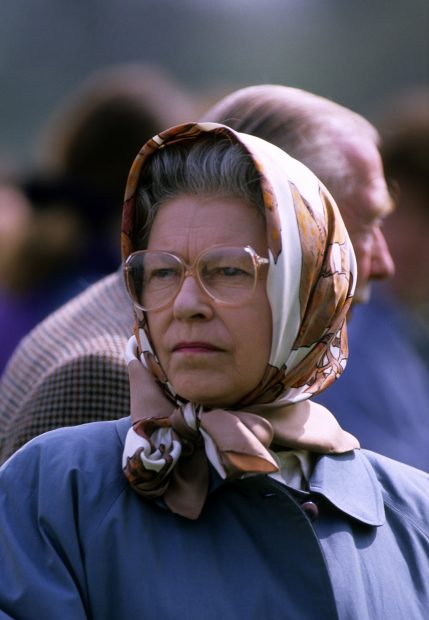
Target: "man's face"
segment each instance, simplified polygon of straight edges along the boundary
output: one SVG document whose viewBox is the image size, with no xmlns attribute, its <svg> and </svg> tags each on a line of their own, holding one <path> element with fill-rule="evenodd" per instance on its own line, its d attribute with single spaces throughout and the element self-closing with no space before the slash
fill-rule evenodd
<svg viewBox="0 0 429 620">
<path fill-rule="evenodd" d="M 345 153 L 349 160 L 350 167 L 355 171 L 354 184 L 354 189 L 338 200 L 339 206 L 350 236 L 356 255 L 358 271 L 357 284 L 353 303 L 363 303 L 369 300 L 370 294 L 370 281 L 391 277 L 394 273 L 394 263 L 381 228 L 385 217 L 392 211 L 393 205 L 384 176 L 381 158 L 377 148 L 370 140 L 358 143 L 345 145 Z"/>
<path fill-rule="evenodd" d="M 402 178 L 399 182 L 399 192 L 397 202 L 397 208 L 386 224 L 386 237 L 395 256 L 397 268 L 394 276 L 388 286 L 402 302 L 416 308 L 426 306 L 429 302 L 429 280 L 427 274 L 429 262 L 429 221 L 428 212 L 429 200 L 427 194 L 409 181 Z"/>
</svg>

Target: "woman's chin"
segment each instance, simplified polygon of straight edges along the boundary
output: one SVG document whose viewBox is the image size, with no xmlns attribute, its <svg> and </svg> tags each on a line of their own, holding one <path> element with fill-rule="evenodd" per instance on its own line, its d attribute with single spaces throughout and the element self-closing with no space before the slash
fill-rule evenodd
<svg viewBox="0 0 429 620">
<path fill-rule="evenodd" d="M 237 398 L 215 390 L 203 389 L 195 389 L 195 385 L 192 389 L 187 389 L 183 387 L 178 389 L 173 385 L 174 388 L 178 396 L 183 400 L 191 402 L 207 408 L 224 408 L 231 407 L 238 400 Z"/>
<path fill-rule="evenodd" d="M 211 396 L 206 394 L 184 392 L 178 392 L 178 396 L 182 399 L 193 403 L 197 405 L 200 405 L 205 408 L 218 408 L 223 409 L 232 406 L 232 403 L 224 398 L 218 397 L 215 395 Z"/>
<path fill-rule="evenodd" d="M 176 393 L 184 400 L 210 408 L 226 408 L 231 407 L 240 401 L 249 391 L 249 387 L 253 387 L 253 385 L 243 384 L 235 380 L 232 372 L 228 372 L 216 369 L 216 370 L 197 369 L 192 372 L 180 373 L 171 372 L 168 374 L 170 382 Z"/>
</svg>

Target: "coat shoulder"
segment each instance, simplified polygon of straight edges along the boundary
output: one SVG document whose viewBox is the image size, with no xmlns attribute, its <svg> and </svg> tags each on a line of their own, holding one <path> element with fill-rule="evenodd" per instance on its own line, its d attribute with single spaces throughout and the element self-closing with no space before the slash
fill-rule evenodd
<svg viewBox="0 0 429 620">
<path fill-rule="evenodd" d="M 130 418 L 124 418 L 116 421 L 94 422 L 83 424 L 78 426 L 61 428 L 49 431 L 31 440 L 21 448 L 4 463 L 0 470 L 3 475 L 7 476 L 10 471 L 17 475 L 21 471 L 29 469 L 40 478 L 49 479 L 51 484 L 55 484 L 55 478 L 58 482 L 71 475 L 80 478 L 97 472 L 97 478 L 105 481 L 115 475 L 118 470 L 122 474 L 121 468 L 117 466 L 122 453 L 125 436 L 130 424 Z"/>
<path fill-rule="evenodd" d="M 362 450 L 371 465 L 380 485 L 385 505 L 391 509 L 418 528 L 429 538 L 429 474 L 413 467 L 368 450 Z"/>
</svg>

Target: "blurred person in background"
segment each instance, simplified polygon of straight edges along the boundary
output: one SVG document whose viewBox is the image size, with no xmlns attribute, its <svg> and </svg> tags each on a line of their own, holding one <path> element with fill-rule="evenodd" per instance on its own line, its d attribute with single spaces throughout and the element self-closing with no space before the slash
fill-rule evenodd
<svg viewBox="0 0 429 620">
<path fill-rule="evenodd" d="M 320 401 L 330 408 L 346 424 L 341 408 L 346 403 L 345 413 L 349 419 L 346 427 L 357 436 L 363 445 L 429 472 L 429 176 L 429 91 L 417 90 L 398 98 L 387 106 L 379 127 L 383 136 L 382 153 L 386 176 L 396 187 L 396 209 L 386 222 L 384 232 L 397 267 L 394 277 L 375 286 L 370 302 L 355 309 L 349 328 L 350 363 L 342 381 L 321 396 Z"/>
<path fill-rule="evenodd" d="M 19 178 L 13 164 L 5 165 L 0 184 L 0 374 L 19 339 L 56 307 L 56 297 L 63 301 L 69 297 L 61 297 L 67 277 L 57 278 L 58 274 L 65 274 L 80 246 L 80 235 L 79 218 L 69 210 L 56 203 L 48 208 L 39 210 L 40 202 L 33 197 Z"/>
<path fill-rule="evenodd" d="M 121 278 L 118 272 L 96 284 L 44 322 L 27 338 L 17 352 L 0 386 L 0 409 L 3 420 L 0 453 L 3 460 L 27 440 L 51 428 L 99 419 L 113 419 L 124 415 L 129 407 L 128 379 L 123 356 L 123 348 L 130 330 L 129 305 Z M 302 90 L 278 85 L 259 85 L 238 90 L 223 99 L 203 115 L 203 120 L 216 121 L 231 125 L 234 129 L 266 139 L 301 161 L 314 171 L 330 190 L 337 202 L 347 225 L 356 251 L 358 265 L 357 300 L 367 300 L 371 280 L 389 277 L 393 271 L 393 263 L 380 227 L 383 220 L 392 208 L 378 149 L 379 137 L 374 127 L 361 116 L 329 100 Z"/>
<path fill-rule="evenodd" d="M 0 178 L 0 374 L 13 350 L 20 335 L 31 329 L 38 317 L 33 315 L 34 310 L 22 300 L 26 285 L 27 276 L 24 269 L 20 268 L 17 258 L 20 252 L 25 236 L 30 229 L 32 210 L 31 205 L 24 194 L 9 177 L 8 173 Z"/>
<path fill-rule="evenodd" d="M 95 281 L 116 269 L 120 261 L 117 245 L 117 234 L 124 179 L 134 154 L 143 141 L 161 129 L 192 115 L 191 99 L 162 69 L 144 64 L 126 64 L 109 67 L 93 74 L 60 105 L 42 130 L 36 149 L 37 160 L 33 170 L 15 175 L 13 190 L 30 208 L 25 219 L 20 222 L 19 243 L 15 243 L 13 262 L 9 251 L 8 267 L 0 265 L 0 272 L 7 272 L 7 278 L 3 279 L 0 300 L 1 333 L 0 374 L 4 368 L 13 350 L 23 336 L 47 315 Z M 4 191 L 2 198 L 3 205 L 7 198 Z"/>
<path fill-rule="evenodd" d="M 385 288 L 391 293 L 410 314 L 409 328 L 411 337 L 415 347 L 429 369 L 429 279 L 428 275 L 429 255 L 429 89 L 418 89 L 400 98 L 392 105 L 394 112 L 387 113 L 381 128 L 383 139 L 382 153 L 386 174 L 398 187 L 397 207 L 393 217 L 388 220 L 385 231 L 397 264 L 395 275 Z"/>
<path fill-rule="evenodd" d="M 50 199 L 42 202 L 26 189 L 24 184 L 12 177 L 0 188 L 0 230 L 1 243 L 0 258 L 0 374 L 20 339 L 48 314 L 65 301 L 82 289 L 84 273 L 78 268 L 84 228 L 72 204 L 64 198 L 62 203 Z M 73 286 L 73 275 L 83 278 Z"/>
</svg>

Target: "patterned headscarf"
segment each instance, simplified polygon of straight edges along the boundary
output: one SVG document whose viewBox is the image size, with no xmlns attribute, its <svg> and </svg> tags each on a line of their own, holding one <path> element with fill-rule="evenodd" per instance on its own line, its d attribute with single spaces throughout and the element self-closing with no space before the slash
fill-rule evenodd
<svg viewBox="0 0 429 620">
<path fill-rule="evenodd" d="M 224 479 L 251 473 L 268 473 L 278 470 L 277 463 L 268 449 L 270 445 L 321 452 L 344 452 L 360 446 L 355 438 L 341 429 L 334 418 L 326 409 L 307 400 L 329 386 L 344 370 L 348 354 L 345 322 L 356 280 L 356 265 L 353 249 L 337 207 L 327 190 L 306 167 L 275 146 L 254 136 L 238 133 L 225 126 L 213 123 L 190 123 L 169 129 L 148 141 L 133 163 L 126 188 L 122 232 L 122 253 L 124 260 L 133 250 L 133 228 L 136 192 L 143 167 L 154 151 L 170 143 L 194 139 L 206 132 L 225 136 L 241 145 L 250 155 L 261 179 L 269 260 L 267 292 L 271 307 L 273 324 L 271 352 L 264 376 L 259 385 L 234 408 L 210 410 L 177 398 L 152 349 L 144 314 L 136 308 L 137 328 L 128 345 L 127 354 L 130 375 L 132 427 L 128 434 L 123 459 L 124 471 L 135 490 L 148 498 L 162 497 L 172 511 L 190 518 L 197 518 L 202 509 L 208 489 L 208 460 Z"/>
</svg>

